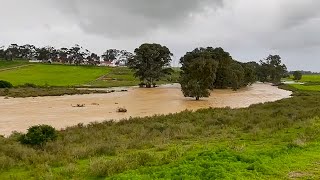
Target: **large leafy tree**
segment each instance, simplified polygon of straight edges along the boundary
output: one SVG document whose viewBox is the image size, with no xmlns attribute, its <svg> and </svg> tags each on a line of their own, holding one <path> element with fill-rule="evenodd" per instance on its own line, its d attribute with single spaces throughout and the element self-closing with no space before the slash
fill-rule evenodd
<svg viewBox="0 0 320 180">
<path fill-rule="evenodd" d="M 96 54 L 95 53 L 91 53 L 87 58 L 88 64 L 91 65 L 96 65 L 100 63 L 100 56 L 99 56 Z"/>
<path fill-rule="evenodd" d="M 135 71 L 134 75 L 139 78 L 141 82 L 145 83 L 148 88 L 155 84 L 156 81 L 160 80 L 161 77 L 163 77 L 171 72 L 169 67 L 172 60 L 171 58 L 172 54 L 168 48 L 159 44 L 149 44 L 145 43 L 147 44 L 142 44 L 139 48 L 135 49 L 135 55 L 131 58 L 130 58 L 128 62 L 128 66 Z"/>
<path fill-rule="evenodd" d="M 21 58 L 26 59 L 31 59 L 36 57 L 36 47 L 33 45 L 27 44 L 25 45 L 19 46 L 19 49 Z"/>
<path fill-rule="evenodd" d="M 85 56 L 89 54 L 89 51 L 87 49 L 83 49 L 83 47 L 80 47 L 82 46 L 76 44 L 75 46 L 70 48 L 68 51 L 68 59 L 70 64 L 74 64 L 79 65 L 84 62 Z"/>
<path fill-rule="evenodd" d="M 104 61 L 108 61 L 111 62 L 117 59 L 117 57 L 120 52 L 120 50 L 114 49 L 110 49 L 106 50 L 103 54 L 102 57 Z"/>
<path fill-rule="evenodd" d="M 287 72 L 287 68 L 281 61 L 281 57 L 278 55 L 269 55 L 265 60 L 261 60 L 260 62 L 260 66 L 258 69 L 258 79 L 263 82 L 267 82 L 278 83 L 280 82 L 282 77 L 284 77 Z"/>
<path fill-rule="evenodd" d="M 193 97 L 197 99 L 195 100 L 198 100 L 203 97 L 209 97 L 210 95 L 210 89 L 212 85 L 215 80 L 218 66 L 218 62 L 215 61 L 205 53 L 204 53 L 198 57 L 193 57 L 188 54 L 184 57 L 182 58 L 184 62 L 182 68 L 181 67 L 182 70 L 180 80 L 181 88 L 183 93 L 185 97 Z"/>
</svg>

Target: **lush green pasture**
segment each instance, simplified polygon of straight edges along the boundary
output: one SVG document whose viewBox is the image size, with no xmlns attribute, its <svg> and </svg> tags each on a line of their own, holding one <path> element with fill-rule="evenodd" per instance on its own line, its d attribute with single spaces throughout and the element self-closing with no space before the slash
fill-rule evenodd
<svg viewBox="0 0 320 180">
<path fill-rule="evenodd" d="M 139 79 L 134 77 L 134 72 L 128 68 L 126 67 L 117 67 L 111 69 L 110 73 L 107 74 L 103 77 L 95 81 L 93 81 L 89 84 L 94 87 L 112 87 L 131 86 L 136 86 L 140 83 Z M 163 78 L 159 81 L 158 80 L 157 84 L 163 84 L 174 83 L 178 82 L 178 81 L 180 74 L 180 70 L 176 68 L 175 68 L 173 73 Z"/>
<path fill-rule="evenodd" d="M 5 80 L 11 82 L 15 86 L 19 86 L 28 83 L 34 84 L 40 86 L 80 86 L 103 87 L 135 86 L 140 83 L 139 79 L 135 78 L 133 75 L 133 71 L 125 67 L 112 68 L 110 67 L 100 67 L 80 66 L 60 65 L 38 64 L 28 64 L 29 66 L 16 69 L 12 69 L 4 71 L 1 71 L 1 68 L 6 68 L 15 67 L 27 64 L 27 62 L 21 61 L 5 62 L 7 61 L 0 61 L 0 79 Z M 157 84 L 163 84 L 177 82 L 179 77 L 179 70 L 175 70 L 173 74 L 162 79 Z"/>
<path fill-rule="evenodd" d="M 79 125 L 59 132 L 59 136 L 57 142 L 51 142 L 39 149 L 20 145 L 16 140 L 17 134 L 7 138 L 0 138 L 0 179 L 7 179 L 136 179 L 292 179 L 320 179 L 320 155 L 320 93 L 298 91 L 293 98 L 287 99 L 272 103 L 254 105 L 248 108 L 240 109 L 209 109 L 192 112 L 186 111 L 181 113 L 164 116 L 157 116 L 145 118 L 133 118 L 128 121 L 97 123 L 93 123 L 87 126 Z"/>
<path fill-rule="evenodd" d="M 303 75 L 302 80 L 298 81 L 306 84 L 291 84 L 290 86 L 296 89 L 307 91 L 320 91 L 320 75 Z M 290 80 L 293 80 L 293 77 L 291 77 Z"/>
<path fill-rule="evenodd" d="M 82 85 L 90 82 L 109 72 L 111 68 L 101 67 L 78 66 L 58 65 L 34 64 L 31 66 L 24 67 L 22 68 L 5 71 L 0 72 L 0 79 L 5 80 L 11 82 L 14 86 L 22 85 L 26 83 L 30 83 L 41 86 L 46 86 L 44 85 L 53 86 L 71 86 Z"/>
<path fill-rule="evenodd" d="M 301 82 L 320 82 L 320 75 L 303 75 Z"/>
<path fill-rule="evenodd" d="M 295 88 L 300 90 L 311 91 L 320 91 L 320 83 L 319 85 L 305 84 L 299 85 L 301 84 L 291 84 L 293 85 L 289 85 Z"/>
<path fill-rule="evenodd" d="M 10 61 L 0 60 L 0 71 L 4 69 L 11 68 L 15 67 L 29 64 L 28 61 L 24 61 L 20 60 L 21 61 L 15 60 L 17 61 Z"/>
</svg>

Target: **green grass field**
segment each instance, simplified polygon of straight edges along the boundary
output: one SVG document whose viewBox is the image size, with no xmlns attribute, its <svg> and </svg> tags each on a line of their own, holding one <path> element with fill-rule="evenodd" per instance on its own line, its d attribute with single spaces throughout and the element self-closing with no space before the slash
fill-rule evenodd
<svg viewBox="0 0 320 180">
<path fill-rule="evenodd" d="M 32 64 L 22 61 L 16 61 L 10 62 L 0 61 L 0 80 L 5 80 L 11 82 L 15 86 L 19 86 L 28 83 L 34 84 L 40 86 L 57 86 L 61 87 L 76 86 L 107 87 L 131 86 L 135 86 L 140 83 L 139 79 L 135 78 L 132 71 L 125 67 L 114 68 L 108 67 L 100 67 L 80 66 L 60 65 L 38 64 Z M 175 70 L 173 74 L 162 79 L 157 84 L 164 84 L 177 82 L 179 77 L 179 70 Z M 11 68 L 23 65 L 27 65 L 26 64 L 30 66 L 15 69 L 11 69 L 3 71 L 1 69 L 7 68 Z"/>
<path fill-rule="evenodd" d="M 303 75 L 303 76 L 302 80 L 298 81 L 306 84 L 291 84 L 290 86 L 297 89 L 307 91 L 320 91 L 320 75 Z M 293 80 L 293 77 L 292 77 L 288 80 Z"/>
<path fill-rule="evenodd" d="M 102 67 L 77 66 L 58 65 L 34 64 L 33 65 L 17 69 L 9 70 L 0 72 L 0 79 L 5 80 L 11 82 L 15 86 L 22 85 L 26 83 L 30 83 L 41 86 L 49 85 L 50 86 L 71 86 L 82 85 L 90 82 L 110 72 L 110 68 Z"/>
<path fill-rule="evenodd" d="M 18 66 L 27 65 L 29 64 L 28 61 L 21 61 L 23 60 L 19 61 L 10 61 L 0 60 L 0 71 L 7 68 L 17 67 Z"/>
</svg>

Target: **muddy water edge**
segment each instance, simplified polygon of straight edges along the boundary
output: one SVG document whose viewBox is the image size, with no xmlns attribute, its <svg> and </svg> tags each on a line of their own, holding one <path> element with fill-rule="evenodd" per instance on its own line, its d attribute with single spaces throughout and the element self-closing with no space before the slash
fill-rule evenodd
<svg viewBox="0 0 320 180">
<path fill-rule="evenodd" d="M 267 84 L 258 83 L 248 87 L 244 88 L 238 91 L 226 90 L 214 90 L 209 98 L 204 98 L 199 101 L 183 97 L 179 84 L 161 86 L 161 87 L 151 89 L 133 88 L 128 88 L 128 91 L 105 94 L 76 95 L 70 96 L 48 97 L 24 98 L 12 98 L 6 99 L 0 96 L 0 134 L 8 136 L 14 131 L 25 132 L 27 128 L 33 125 L 44 124 L 51 125 L 59 129 L 75 125 L 81 123 L 87 124 L 91 122 L 101 122 L 107 120 L 119 120 L 131 117 L 141 117 L 150 116 L 158 114 L 167 114 L 180 112 L 187 109 L 194 110 L 211 107 L 215 108 L 222 107 L 240 108 L 247 107 L 253 104 L 271 102 L 290 97 L 292 93 Z M 125 113 L 116 112 L 120 106 L 129 110 Z M 84 107 L 77 107 L 79 105 Z"/>
</svg>

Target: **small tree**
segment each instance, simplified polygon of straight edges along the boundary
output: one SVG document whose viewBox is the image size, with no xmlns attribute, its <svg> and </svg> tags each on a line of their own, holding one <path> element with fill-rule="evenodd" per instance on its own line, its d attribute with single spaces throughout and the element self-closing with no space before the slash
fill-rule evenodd
<svg viewBox="0 0 320 180">
<path fill-rule="evenodd" d="M 25 144 L 35 146 L 42 146 L 46 143 L 50 141 L 53 141 L 57 139 L 57 134 L 56 130 L 52 127 L 48 125 L 39 125 L 37 126 L 33 126 L 29 128 L 27 134 L 22 135 L 19 139 L 19 141 L 23 144 Z"/>
<path fill-rule="evenodd" d="M 293 73 L 294 79 L 295 80 L 301 80 L 302 79 L 302 75 L 301 71 L 296 71 Z"/>
<path fill-rule="evenodd" d="M 189 61 L 183 65 L 181 75 L 180 82 L 182 90 L 183 93 L 185 97 L 193 97 L 197 99 L 195 100 L 198 100 L 203 97 L 209 97 L 210 95 L 210 88 L 214 82 L 216 77 L 216 73 L 218 65 L 218 63 L 209 58 L 210 59 L 208 59 L 204 57 L 199 57 L 197 58 L 192 59 L 194 60 Z"/>
<path fill-rule="evenodd" d="M 163 77 L 171 72 L 168 67 L 169 67 L 172 60 L 171 58 L 172 54 L 168 48 L 159 44 L 142 44 L 139 48 L 135 49 L 135 55 L 134 57 L 129 59 L 128 64 L 129 67 L 135 71 L 134 75 L 139 78 L 141 82 L 145 83 L 148 88 L 152 88 L 150 87 L 155 84 L 156 81 L 160 80 L 161 77 Z"/>
</svg>

